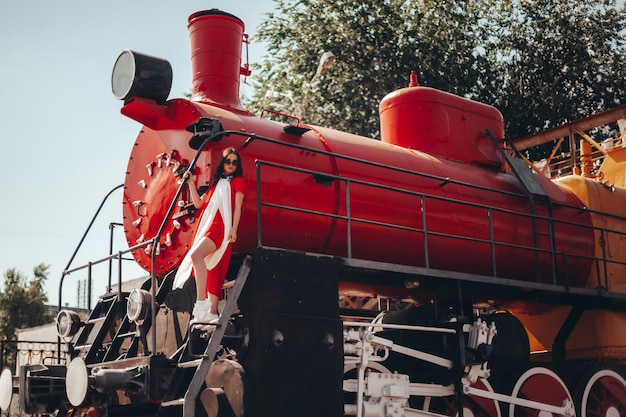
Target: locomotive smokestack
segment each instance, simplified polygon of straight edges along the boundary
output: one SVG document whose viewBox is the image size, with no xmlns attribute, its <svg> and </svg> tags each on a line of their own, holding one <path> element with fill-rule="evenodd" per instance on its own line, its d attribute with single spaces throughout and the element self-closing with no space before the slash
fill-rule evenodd
<svg viewBox="0 0 626 417">
<path fill-rule="evenodd" d="M 215 9 L 193 13 L 188 20 L 188 28 L 190 33 L 192 74 L 192 101 L 209 102 L 243 110 L 239 97 L 240 75 L 242 70 L 241 63 L 241 55 L 244 27 L 244 23 L 235 16 Z"/>
</svg>

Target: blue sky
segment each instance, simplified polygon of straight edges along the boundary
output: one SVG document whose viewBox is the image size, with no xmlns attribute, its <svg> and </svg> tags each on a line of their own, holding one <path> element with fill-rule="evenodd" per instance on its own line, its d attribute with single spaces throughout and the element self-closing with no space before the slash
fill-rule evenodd
<svg viewBox="0 0 626 417">
<path fill-rule="evenodd" d="M 174 78 L 170 98 L 179 97 L 190 90 L 191 78 L 187 17 L 195 11 L 217 8 L 235 15 L 244 21 L 247 33 L 253 35 L 265 12 L 273 10 L 273 0 L 213 0 L 209 1 L 111 0 L 97 2 L 81 0 L 22 0 L 0 2 L 0 133 L 3 150 L 0 165 L 0 272 L 13 267 L 30 276 L 35 265 L 42 262 L 50 265 L 50 273 L 46 289 L 50 303 L 57 304 L 59 278 L 73 251 L 104 196 L 114 187 L 122 183 L 130 151 L 141 126 L 120 114 L 121 102 L 114 99 L 110 86 L 111 69 L 121 50 L 130 49 L 166 58 L 172 63 Z M 111 197 L 72 266 L 108 255 L 109 222 L 121 222 L 122 193 L 119 189 Z M 77 298 L 77 281 L 85 278 L 76 272 L 65 279 L 63 300 L 74 306 Z M 106 286 L 107 269 L 99 268 L 93 286 L 94 295 L 101 294 Z M 251 44 L 250 62 L 258 62 L 263 52 L 261 45 Z M 127 261 L 125 270 L 131 277 L 140 275 L 144 271 Z M 117 246 L 125 245 L 122 228 L 116 228 Z"/>
</svg>

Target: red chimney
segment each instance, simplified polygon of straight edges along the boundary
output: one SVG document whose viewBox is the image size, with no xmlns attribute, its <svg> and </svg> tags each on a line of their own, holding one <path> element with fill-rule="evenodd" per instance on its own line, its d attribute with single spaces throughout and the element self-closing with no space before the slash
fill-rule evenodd
<svg viewBox="0 0 626 417">
<path fill-rule="evenodd" d="M 193 13 L 188 20 L 188 26 L 190 34 L 192 74 L 192 101 L 210 102 L 237 109 L 243 110 L 239 97 L 240 75 L 242 70 L 241 63 L 241 56 L 244 27 L 244 23 L 238 18 L 230 14 L 214 9 Z"/>
</svg>

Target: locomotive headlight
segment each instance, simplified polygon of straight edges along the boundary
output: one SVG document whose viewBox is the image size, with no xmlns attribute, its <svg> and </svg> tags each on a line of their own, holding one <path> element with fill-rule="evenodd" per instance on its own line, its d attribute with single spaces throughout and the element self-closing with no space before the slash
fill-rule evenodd
<svg viewBox="0 0 626 417">
<path fill-rule="evenodd" d="M 133 97 L 139 97 L 153 100 L 160 104 L 166 101 L 170 91 L 173 77 L 171 65 L 167 60 L 129 50 L 125 50 L 118 57 L 114 65 L 111 80 L 112 92 L 116 98 L 125 101 Z"/>
<path fill-rule="evenodd" d="M 9 409 L 13 395 L 13 391 L 12 374 L 9 368 L 5 368 L 0 375 L 0 410 L 7 412 L 7 415 L 9 415 Z"/>
<path fill-rule="evenodd" d="M 150 312 L 150 307 L 152 298 L 150 293 L 142 289 L 134 289 L 129 295 L 127 302 L 127 313 L 128 319 L 141 325 L 145 320 Z"/>
<path fill-rule="evenodd" d="M 82 325 L 81 319 L 78 314 L 70 310 L 61 310 L 57 315 L 56 319 L 56 323 L 57 331 L 58 336 L 64 339 L 73 337 L 78 331 Z"/>
</svg>

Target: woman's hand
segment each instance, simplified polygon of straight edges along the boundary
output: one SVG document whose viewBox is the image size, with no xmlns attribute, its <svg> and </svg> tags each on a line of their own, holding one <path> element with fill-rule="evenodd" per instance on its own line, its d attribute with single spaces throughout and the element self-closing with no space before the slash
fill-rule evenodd
<svg viewBox="0 0 626 417">
<path fill-rule="evenodd" d="M 232 243 L 236 242 L 237 238 L 237 233 L 235 229 L 233 228 L 232 227 L 229 233 L 229 241 Z"/>
<path fill-rule="evenodd" d="M 206 194 L 204 194 L 201 197 L 198 193 L 196 185 L 191 173 L 189 171 L 185 171 L 181 176 L 179 183 L 187 183 L 189 190 L 189 194 L 191 201 L 196 209 L 200 209 L 202 207 L 203 199 Z"/>
<path fill-rule="evenodd" d="M 193 187 L 195 188 L 195 183 L 192 177 L 192 175 L 189 171 L 185 171 L 182 175 L 181 177 L 183 183 L 187 183 L 187 184 L 190 188 Z"/>
</svg>

